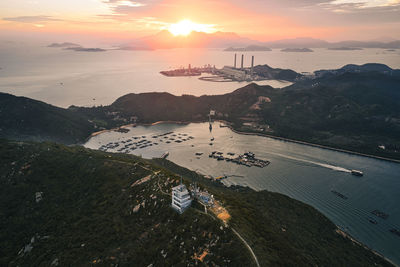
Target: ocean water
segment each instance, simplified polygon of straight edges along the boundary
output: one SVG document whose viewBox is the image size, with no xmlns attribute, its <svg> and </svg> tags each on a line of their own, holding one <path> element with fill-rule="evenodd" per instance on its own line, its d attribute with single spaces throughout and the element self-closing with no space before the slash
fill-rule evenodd
<svg viewBox="0 0 400 267">
<path fill-rule="evenodd" d="M 230 177 L 222 181 L 228 186 L 233 185 L 248 186 L 256 190 L 267 190 L 281 193 L 308 204 L 316 208 L 342 229 L 370 248 L 377 251 L 397 264 L 400 264 L 400 237 L 388 231 L 393 228 L 400 229 L 400 164 L 376 159 L 263 137 L 236 134 L 228 128 L 220 128 L 216 122 L 210 134 L 207 123 L 192 123 L 187 125 L 167 124 L 160 124 L 152 126 L 140 126 L 130 129 L 129 133 L 106 132 L 91 138 L 84 146 L 93 149 L 98 149 L 103 145 L 112 142 L 119 142 L 120 146 L 107 151 L 114 152 L 128 143 L 121 142 L 140 136 L 134 143 L 144 139 L 151 141 L 153 145 L 142 149 L 129 150 L 129 153 L 142 156 L 146 158 L 159 157 L 165 152 L 169 151 L 168 159 L 175 163 L 205 175 L 217 176 L 226 175 Z M 247 151 L 255 152 L 257 158 L 269 160 L 271 164 L 264 168 L 242 166 L 230 162 L 220 161 L 207 157 L 211 151 L 232 152 L 238 154 L 242 154 Z M 182 133 L 195 138 L 178 144 L 172 140 L 170 144 L 166 144 L 167 138 L 162 137 L 152 138 L 152 136 L 162 134 L 173 130 L 177 137 L 167 137 L 177 139 L 186 138 Z M 375 216 L 370 212 L 376 209 L 380 210 L 390 215 L 386 220 Z M 363 177 L 354 176 L 349 173 L 353 168 L 365 172 Z M 339 192 L 348 198 L 343 199 L 332 193 L 331 190 Z M 202 152 L 203 156 L 197 157 L 195 152 Z M 369 219 L 375 220 L 378 224 L 372 224 Z M 210 138 L 216 138 L 212 143 Z"/>
<path fill-rule="evenodd" d="M 86 106 L 110 104 L 119 97 L 128 93 L 157 92 L 168 92 L 176 95 L 189 94 L 198 96 L 206 94 L 211 95 L 228 93 L 247 84 L 247 82 L 240 82 L 217 83 L 198 80 L 198 77 L 166 77 L 158 73 L 162 70 L 167 70 L 189 65 L 198 66 L 210 64 L 220 68 L 226 65 L 233 65 L 233 58 L 234 52 L 225 52 L 220 49 L 178 49 L 147 51 L 122 51 L 118 50 L 103 52 L 78 52 L 25 44 L 12 44 L 0 43 L 0 92 L 6 92 L 20 96 L 25 96 L 44 101 L 51 104 L 63 107 L 73 105 Z M 268 52 L 245 52 L 245 67 L 250 65 L 251 55 L 255 55 L 255 65 L 266 64 L 278 68 L 289 68 L 299 72 L 310 72 L 321 69 L 339 68 L 349 63 L 360 64 L 371 62 L 384 63 L 393 68 L 400 68 L 400 50 L 392 52 L 381 49 L 368 49 L 356 51 L 335 51 L 323 49 L 317 49 L 312 53 L 295 53 L 281 52 L 278 48 Z M 266 84 L 279 88 L 289 85 L 291 83 L 280 81 L 262 81 L 257 84 Z"/>
</svg>

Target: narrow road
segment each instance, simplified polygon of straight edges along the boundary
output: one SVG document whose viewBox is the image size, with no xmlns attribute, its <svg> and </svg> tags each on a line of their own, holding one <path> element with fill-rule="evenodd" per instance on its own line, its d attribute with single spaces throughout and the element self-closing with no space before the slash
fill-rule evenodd
<svg viewBox="0 0 400 267">
<path fill-rule="evenodd" d="M 239 238 L 246 246 L 252 255 L 254 259 L 257 266 L 260 267 L 260 265 L 257 258 L 255 254 L 251 248 L 248 244 L 240 235 L 235 229 L 231 227 L 232 230 Z"/>
</svg>

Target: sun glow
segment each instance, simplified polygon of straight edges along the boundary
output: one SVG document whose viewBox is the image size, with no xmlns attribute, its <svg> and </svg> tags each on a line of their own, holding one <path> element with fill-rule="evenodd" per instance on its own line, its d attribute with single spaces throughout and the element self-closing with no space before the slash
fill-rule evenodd
<svg viewBox="0 0 400 267">
<path fill-rule="evenodd" d="M 214 25 L 204 24 L 198 24 L 186 19 L 174 24 L 171 24 L 168 28 L 169 31 L 175 36 L 176 36 L 180 35 L 185 36 L 189 35 L 192 31 L 210 33 L 215 32 Z"/>
</svg>

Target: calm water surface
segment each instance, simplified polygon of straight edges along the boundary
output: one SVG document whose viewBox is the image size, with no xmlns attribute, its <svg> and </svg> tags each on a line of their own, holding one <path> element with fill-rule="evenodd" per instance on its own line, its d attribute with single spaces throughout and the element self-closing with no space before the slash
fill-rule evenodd
<svg viewBox="0 0 400 267">
<path fill-rule="evenodd" d="M 217 83 L 198 80 L 198 77 L 164 77 L 158 71 L 176 68 L 190 64 L 194 66 L 202 66 L 206 64 L 212 64 L 219 68 L 225 65 L 233 65 L 233 52 L 225 52 L 220 49 L 179 49 L 148 51 L 111 51 L 94 53 L 69 51 L 56 48 L 22 45 L 7 46 L 0 43 L 0 91 L 38 99 L 58 106 L 67 107 L 71 105 L 89 106 L 110 104 L 119 97 L 128 93 L 157 92 L 168 92 L 176 95 L 189 94 L 198 96 L 206 94 L 211 95 L 228 93 L 248 83 L 240 82 Z M 400 68 L 400 51 L 390 52 L 383 49 L 368 49 L 356 51 L 335 51 L 323 49 L 317 49 L 312 53 L 288 53 L 275 49 L 269 52 L 245 52 L 245 66 L 249 66 L 251 55 L 255 55 L 255 64 L 266 64 L 278 68 L 289 68 L 299 72 L 310 72 L 321 69 L 339 68 L 350 63 L 361 64 L 371 62 L 384 63 L 393 68 Z M 264 81 L 258 83 L 280 88 L 291 84 L 279 81 Z"/>
<path fill-rule="evenodd" d="M 131 142 L 145 139 L 158 144 L 142 149 L 129 150 L 131 154 L 141 155 L 147 158 L 158 157 L 166 151 L 170 153 L 168 159 L 177 164 L 199 172 L 205 175 L 217 176 L 224 175 L 235 175 L 223 181 L 228 186 L 233 184 L 248 186 L 256 190 L 267 190 L 281 193 L 311 205 L 319 210 L 341 228 L 369 247 L 377 251 L 400 265 L 400 237 L 388 232 L 392 228 L 400 229 L 400 164 L 323 149 L 264 137 L 240 135 L 233 133 L 229 128 L 220 128 L 218 124 L 214 123 L 213 132 L 209 132 L 207 123 L 193 123 L 188 125 L 162 124 L 151 126 L 140 126 L 133 128 L 127 133 L 107 132 L 90 139 L 84 146 L 97 150 L 101 145 L 111 142 L 120 142 L 139 136 L 147 136 Z M 270 160 L 271 164 L 264 168 L 240 166 L 230 162 L 218 161 L 208 157 L 209 153 L 214 150 L 226 153 L 231 152 L 242 154 L 247 151 L 253 151 L 258 158 Z M 162 133 L 173 131 L 178 136 L 172 138 L 179 139 L 179 133 L 194 137 L 194 139 L 180 143 L 172 141 L 169 145 L 165 143 L 166 138 L 151 138 Z M 384 220 L 369 213 L 377 208 L 390 215 L 388 219 Z M 350 174 L 350 169 L 356 169 L 364 172 L 364 177 L 357 177 Z M 347 201 L 332 193 L 331 189 L 337 191 L 348 197 Z M 200 158 L 196 157 L 195 152 L 204 152 Z M 369 218 L 378 221 L 376 225 L 369 222 Z M 209 145 L 211 137 L 214 137 L 213 146 Z M 121 146 L 108 151 L 117 151 Z"/>
</svg>

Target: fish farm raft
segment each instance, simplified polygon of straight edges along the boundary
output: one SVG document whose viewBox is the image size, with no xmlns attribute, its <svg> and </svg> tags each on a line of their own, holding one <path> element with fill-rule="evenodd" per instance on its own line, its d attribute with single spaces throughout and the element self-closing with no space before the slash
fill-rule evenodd
<svg viewBox="0 0 400 267">
<path fill-rule="evenodd" d="M 235 163 L 239 165 L 243 165 L 249 167 L 250 167 L 254 166 L 262 168 L 268 166 L 270 163 L 270 161 L 256 158 L 254 153 L 250 152 L 247 152 L 236 157 L 235 158 L 235 153 L 230 152 L 226 154 L 229 156 L 223 156 L 223 152 L 213 151 L 208 157 L 213 158 L 219 161 L 226 160 L 224 161 Z"/>
</svg>

